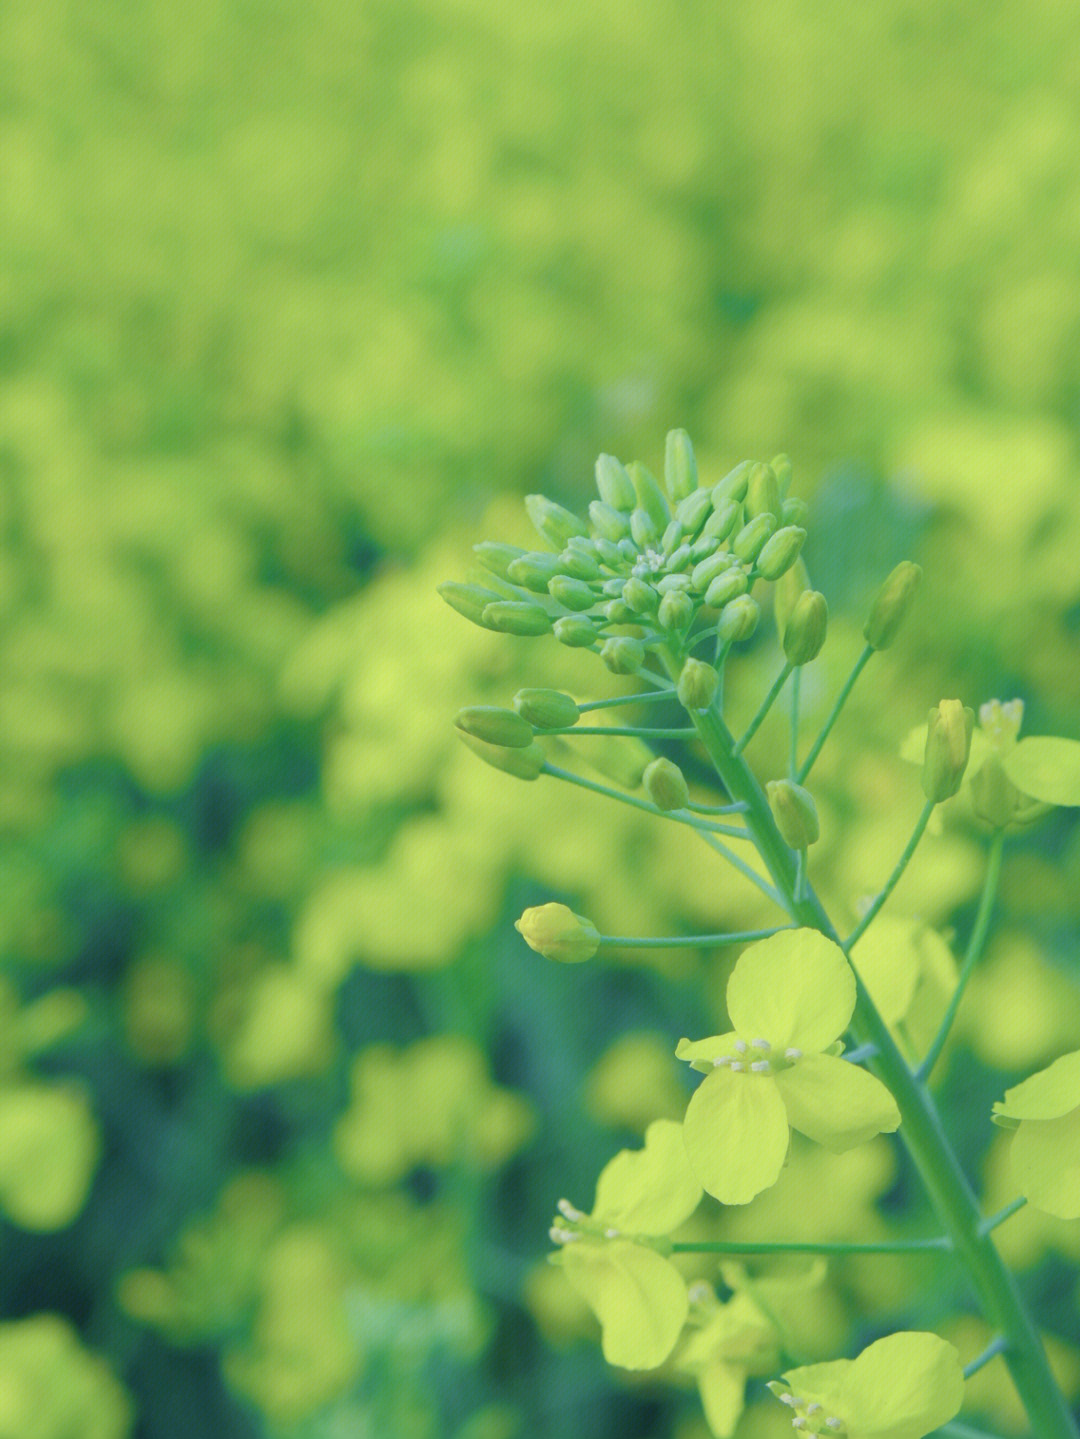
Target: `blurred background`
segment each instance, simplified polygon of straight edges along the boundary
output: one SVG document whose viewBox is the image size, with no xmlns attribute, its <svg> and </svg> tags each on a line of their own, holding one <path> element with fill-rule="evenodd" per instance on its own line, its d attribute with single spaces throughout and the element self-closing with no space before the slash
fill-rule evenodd
<svg viewBox="0 0 1080 1439">
<path fill-rule="evenodd" d="M 682 831 L 546 781 L 529 786 L 478 763 L 451 728 L 459 705 L 507 702 L 520 684 L 557 684 L 586 699 L 624 687 L 581 652 L 476 630 L 439 601 L 436 584 L 465 577 L 479 538 L 531 543 L 519 498 L 533 490 L 584 507 L 600 450 L 660 468 L 667 429 L 688 429 L 708 484 L 741 459 L 788 451 L 811 512 L 807 565 L 831 605 L 830 642 L 802 685 L 810 733 L 862 647 L 861 626 L 876 583 L 902 557 L 925 566 L 920 605 L 895 648 L 872 663 L 814 775 L 823 831 L 811 874 L 841 923 L 888 872 L 923 801 L 899 741 L 943 695 L 1026 700 L 1025 732 L 1080 736 L 1080 134 L 1073 4 L 774 0 L 722 8 L 696 0 L 507 6 L 488 0 L 189 0 L 184 5 L 8 0 L 1 14 L 4 170 L 0 367 L 0 1433 L 7 1439 L 596 1439 L 706 1436 L 692 1375 L 626 1376 L 603 1365 L 593 1321 L 545 1258 L 555 1200 L 589 1206 L 598 1169 L 687 1099 L 675 1040 L 716 1031 L 731 954 L 631 951 L 571 970 L 532 954 L 511 927 L 523 906 L 558 898 L 615 934 L 695 932 L 768 923 L 760 896 Z M 999 1204 L 1012 1197 L 986 1117 L 1004 1085 L 1080 1043 L 1080 836 L 1073 811 L 1060 811 L 1007 849 L 999 927 L 949 1055 L 944 1103 L 969 1171 Z M 781 1185 L 752 1210 L 697 1220 L 701 1234 L 840 1237 L 932 1225 L 893 1143 L 882 1138 L 838 1163 L 798 1149 Z M 792 1322 L 805 1350 L 834 1357 L 898 1324 L 939 1328 L 970 1358 L 984 1342 L 964 1282 L 928 1264 L 842 1263 Z M 974 914 L 985 842 L 958 798 L 891 901 L 904 945 L 923 944 L 924 1025 Z M 1071 1394 L 1078 1390 L 1077 1225 L 1021 1214 L 1001 1231 Z M 779 663 L 766 625 L 728 682 L 734 723 L 750 715 Z M 1024 1423 L 999 1363 L 970 1385 L 972 1400 L 1002 1434 Z M 740 1437 L 787 1432 L 755 1388 Z M 783 764 L 782 724 L 754 741 L 764 776 Z"/>
</svg>

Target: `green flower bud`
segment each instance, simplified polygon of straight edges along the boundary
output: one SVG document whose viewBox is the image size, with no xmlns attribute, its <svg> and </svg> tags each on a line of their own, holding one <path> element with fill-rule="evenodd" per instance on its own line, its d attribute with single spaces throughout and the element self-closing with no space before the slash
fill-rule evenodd
<svg viewBox="0 0 1080 1439">
<path fill-rule="evenodd" d="M 776 528 L 776 518 L 772 512 L 767 511 L 759 514 L 741 529 L 732 542 L 732 551 L 741 559 L 748 562 L 756 560 L 766 542 Z"/>
<path fill-rule="evenodd" d="M 549 959 L 572 963 L 587 961 L 594 956 L 599 946 L 599 933 L 590 921 L 573 913 L 565 904 L 549 903 L 544 905 L 526 909 L 514 926 L 532 949 Z"/>
<path fill-rule="evenodd" d="M 606 667 L 613 673 L 624 675 L 637 673 L 641 669 L 646 657 L 645 645 L 638 639 L 630 637 L 612 637 L 605 641 L 600 652 L 601 658 Z"/>
<path fill-rule="evenodd" d="M 777 477 L 770 465 L 760 463 L 753 466 L 749 476 L 745 504 L 746 517 L 751 520 L 763 514 L 771 514 L 775 523 L 779 522 L 782 502 Z"/>
<path fill-rule="evenodd" d="M 597 459 L 595 471 L 597 490 L 603 502 L 615 510 L 629 513 L 637 502 L 633 483 L 625 467 L 614 456 L 602 454 Z"/>
<path fill-rule="evenodd" d="M 569 647 L 590 647 L 598 637 L 595 628 L 588 620 L 574 616 L 567 616 L 556 620 L 553 627 L 556 638 L 563 644 Z"/>
<path fill-rule="evenodd" d="M 753 463 L 748 460 L 740 463 L 714 487 L 711 493 L 714 506 L 718 506 L 728 499 L 740 504 L 746 496 L 750 471 Z"/>
<path fill-rule="evenodd" d="M 597 556 L 609 569 L 615 569 L 624 562 L 616 543 L 602 537 L 597 537 L 594 543 Z"/>
<path fill-rule="evenodd" d="M 681 573 L 669 573 L 660 578 L 656 585 L 656 589 L 661 595 L 669 593 L 691 591 L 691 576 Z"/>
<path fill-rule="evenodd" d="M 710 490 L 697 490 L 678 503 L 675 513 L 682 524 L 686 536 L 695 536 L 700 530 L 712 509 L 712 498 Z"/>
<path fill-rule="evenodd" d="M 668 559 L 667 564 L 669 572 L 679 570 L 689 564 L 691 557 L 691 548 L 689 544 L 683 543 L 673 550 Z"/>
<path fill-rule="evenodd" d="M 736 643 L 750 638 L 756 629 L 760 616 L 760 608 L 756 601 L 746 593 L 727 603 L 721 612 L 717 626 L 718 640 L 724 643 Z"/>
<path fill-rule="evenodd" d="M 588 536 L 588 527 L 583 520 L 564 507 L 542 495 L 534 494 L 525 496 L 525 506 L 530 519 L 539 533 L 560 549 L 573 535 Z"/>
<path fill-rule="evenodd" d="M 929 713 L 927 741 L 922 774 L 922 785 L 927 798 L 935 802 L 940 802 L 956 794 L 960 787 L 968 759 L 975 718 L 973 710 L 962 705 L 959 700 L 944 700 Z"/>
<path fill-rule="evenodd" d="M 713 555 L 720 547 L 722 541 L 716 536 L 702 535 L 691 546 L 691 559 L 695 562 Z"/>
<path fill-rule="evenodd" d="M 542 747 L 534 741 L 528 748 L 512 748 L 490 744 L 463 731 L 459 731 L 460 738 L 483 761 L 495 768 L 526 780 L 538 779 L 546 760 Z"/>
<path fill-rule="evenodd" d="M 681 523 L 677 518 L 673 518 L 666 527 L 661 538 L 661 548 L 665 555 L 670 556 L 681 543 L 683 536 L 683 528 Z"/>
<path fill-rule="evenodd" d="M 514 709 L 529 725 L 542 729 L 553 729 L 566 728 L 576 724 L 580 716 L 578 705 L 569 694 L 552 689 L 525 688 L 517 692 L 512 701 Z"/>
<path fill-rule="evenodd" d="M 635 619 L 635 613 L 625 602 L 621 597 L 615 597 L 604 606 L 604 614 L 606 619 L 613 624 L 629 624 Z"/>
<path fill-rule="evenodd" d="M 625 538 L 630 532 L 629 522 L 625 514 L 603 501 L 595 500 L 589 504 L 589 516 L 594 528 L 599 535 L 612 542 Z"/>
<path fill-rule="evenodd" d="M 505 633 L 521 636 L 535 636 L 550 633 L 552 628 L 552 618 L 541 606 L 527 602 L 500 600 L 488 605 L 483 612 L 483 621 L 487 627 Z"/>
<path fill-rule="evenodd" d="M 873 603 L 869 618 L 864 629 L 864 639 L 876 650 L 883 650 L 892 644 L 910 606 L 922 575 L 921 567 L 911 561 L 904 561 L 897 565 L 884 582 Z"/>
<path fill-rule="evenodd" d="M 465 573 L 465 582 L 492 592 L 495 599 L 501 598 L 516 601 L 522 600 L 521 590 L 493 573 L 485 570 L 480 565 L 468 566 Z"/>
<path fill-rule="evenodd" d="M 622 589 L 622 598 L 635 614 L 655 613 L 659 603 L 659 596 L 655 588 L 640 578 L 634 576 L 625 582 Z"/>
<path fill-rule="evenodd" d="M 749 587 L 748 576 L 739 568 L 729 568 L 711 581 L 705 593 L 705 604 L 710 608 L 721 609 L 736 597 L 745 595 Z"/>
<path fill-rule="evenodd" d="M 618 550 L 624 561 L 630 564 L 636 563 L 640 557 L 637 547 L 631 537 L 628 536 L 616 543 Z"/>
<path fill-rule="evenodd" d="M 758 557 L 757 564 L 758 574 L 766 580 L 776 580 L 790 568 L 798 557 L 807 533 L 805 529 L 797 526 L 789 526 L 778 530 L 767 540 Z"/>
<path fill-rule="evenodd" d="M 769 463 L 777 479 L 780 493 L 782 497 L 787 496 L 790 486 L 793 472 L 790 457 L 786 454 L 779 454 Z"/>
<path fill-rule="evenodd" d="M 825 641 L 829 608 L 823 594 L 807 589 L 797 599 L 783 633 L 783 647 L 787 660 L 795 667 L 804 665 L 816 658 Z"/>
<path fill-rule="evenodd" d="M 528 552 L 508 563 L 507 578 L 513 582 L 537 593 L 546 593 L 549 581 L 556 575 L 562 573 L 561 556 L 546 552 Z"/>
<path fill-rule="evenodd" d="M 508 566 L 515 559 L 524 555 L 526 551 L 516 546 L 496 542 L 486 541 L 473 546 L 474 552 L 485 569 L 504 579 L 508 578 Z"/>
<path fill-rule="evenodd" d="M 646 768 L 642 777 L 644 787 L 652 803 L 661 810 L 670 811 L 684 808 L 689 803 L 689 793 L 686 781 L 678 766 L 664 756 L 653 760 Z"/>
<path fill-rule="evenodd" d="M 663 594 L 658 609 L 658 622 L 664 630 L 679 630 L 685 628 L 694 616 L 694 604 L 689 595 L 683 591 L 671 591 Z"/>
<path fill-rule="evenodd" d="M 682 429 L 669 431 L 666 438 L 665 461 L 665 483 L 672 500 L 677 503 L 696 491 L 699 483 L 695 456 L 688 434 Z"/>
<path fill-rule="evenodd" d="M 691 588 L 698 593 L 705 593 L 714 579 L 728 570 L 737 563 L 734 556 L 728 551 L 724 550 L 707 557 L 696 564 L 691 574 Z"/>
<path fill-rule="evenodd" d="M 777 828 L 786 843 L 794 850 L 804 850 L 817 841 L 819 834 L 819 822 L 815 804 L 811 794 L 803 787 L 788 779 L 782 779 L 767 782 L 766 789 L 770 805 Z"/>
<path fill-rule="evenodd" d="M 495 629 L 494 625 L 483 619 L 483 611 L 490 604 L 498 601 L 499 597 L 495 592 L 476 585 L 467 585 L 454 582 L 447 582 L 437 586 L 437 592 L 451 608 L 478 626 L 489 629 Z"/>
<path fill-rule="evenodd" d="M 793 525 L 799 525 L 805 527 L 809 512 L 809 507 L 806 501 L 799 497 L 791 497 L 783 499 L 780 518 L 782 526 Z"/>
<path fill-rule="evenodd" d="M 688 710 L 699 710 L 706 709 L 712 701 L 719 684 L 719 675 L 716 669 L 704 662 L 690 657 L 685 663 L 678 679 L 677 692 L 681 704 Z"/>
<path fill-rule="evenodd" d="M 647 511 L 653 522 L 657 534 L 661 533 L 670 519 L 670 511 L 666 497 L 655 479 L 645 466 L 635 460 L 627 468 L 635 490 L 638 507 Z"/>
<path fill-rule="evenodd" d="M 584 581 L 570 578 L 564 575 L 559 575 L 552 578 L 548 586 L 549 594 L 566 608 L 579 612 L 592 608 L 598 601 L 598 596 Z"/>
<path fill-rule="evenodd" d="M 810 587 L 809 576 L 801 556 L 791 568 L 782 575 L 775 585 L 773 593 L 774 612 L 778 634 L 784 635 L 795 605 L 800 595 Z"/>
<path fill-rule="evenodd" d="M 631 534 L 636 545 L 642 549 L 656 544 L 658 537 L 658 529 L 651 515 L 643 508 L 636 508 L 630 516 Z"/>
<path fill-rule="evenodd" d="M 575 580 L 586 581 L 599 579 L 601 573 L 599 564 L 592 551 L 574 546 L 565 548 L 559 557 L 564 574 Z"/>
<path fill-rule="evenodd" d="M 738 526 L 741 514 L 741 505 L 732 499 L 719 501 L 705 523 L 701 537 L 715 537 L 723 542 Z"/>
<path fill-rule="evenodd" d="M 534 739 L 532 727 L 520 714 L 508 709 L 492 706 L 477 705 L 463 708 L 456 717 L 454 723 L 460 730 L 490 744 L 515 748 L 525 748 L 532 744 Z"/>
</svg>

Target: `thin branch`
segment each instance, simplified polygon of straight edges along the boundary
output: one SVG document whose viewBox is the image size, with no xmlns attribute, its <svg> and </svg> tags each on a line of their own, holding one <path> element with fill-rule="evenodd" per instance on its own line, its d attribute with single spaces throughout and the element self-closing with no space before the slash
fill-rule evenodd
<svg viewBox="0 0 1080 1439">
<path fill-rule="evenodd" d="M 925 830 L 935 806 L 935 801 L 929 800 L 924 807 L 907 844 L 890 877 L 865 914 L 841 947 L 848 954 L 861 936 L 867 930 L 895 887 L 907 866 Z"/>
<path fill-rule="evenodd" d="M 625 948 L 653 948 L 708 947 L 726 944 L 748 942 L 767 938 L 790 929 L 795 926 L 781 926 L 773 928 L 751 931 L 685 936 L 647 937 L 599 936 L 599 944 Z"/>
<path fill-rule="evenodd" d="M 816 760 L 843 706 L 850 694 L 860 674 L 874 651 L 873 646 L 867 645 L 860 656 L 842 689 L 819 735 L 796 777 L 798 783 L 803 783 Z"/>
<path fill-rule="evenodd" d="M 980 1236 L 984 1236 L 988 1234 L 999 1225 L 1021 1209 L 1027 1202 L 1026 1197 L 1020 1196 L 995 1214 L 982 1220 L 978 1226 L 977 1231 Z"/>
<path fill-rule="evenodd" d="M 944 1235 L 935 1238 L 870 1242 L 822 1241 L 797 1241 L 697 1242 L 675 1243 L 671 1246 L 673 1253 L 761 1254 L 784 1253 L 814 1253 L 827 1255 L 904 1253 L 922 1251 L 951 1251 L 954 1247 L 950 1236 Z"/>
<path fill-rule="evenodd" d="M 1008 1347 L 1008 1339 L 1003 1335 L 999 1335 L 989 1343 L 984 1351 L 963 1368 L 963 1375 L 965 1380 L 969 1378 L 1001 1353 Z"/>
</svg>

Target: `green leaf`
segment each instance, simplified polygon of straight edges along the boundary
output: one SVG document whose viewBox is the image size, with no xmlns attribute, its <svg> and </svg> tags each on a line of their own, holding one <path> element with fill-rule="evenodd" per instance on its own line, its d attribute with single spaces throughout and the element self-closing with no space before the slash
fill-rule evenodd
<svg viewBox="0 0 1080 1439">
<path fill-rule="evenodd" d="M 605 1167 L 598 1178 L 595 1203 L 592 1217 L 625 1232 L 652 1235 L 666 1235 L 684 1222 L 697 1207 L 702 1197 L 702 1189 L 690 1165 L 683 1139 L 682 1124 L 661 1118 L 646 1129 L 644 1150 L 621 1150 Z"/>
<path fill-rule="evenodd" d="M 688 1105 L 683 1127 L 686 1150 L 691 1164 L 705 1191 L 726 1204 L 745 1204 L 777 1181 L 786 1156 L 790 1135 L 785 1108 L 775 1081 L 771 1076 L 734 1073 L 727 1068 L 715 1070 L 704 1079 Z"/>
<path fill-rule="evenodd" d="M 821 1054 L 807 1056 L 776 1075 L 776 1083 L 785 1104 L 789 1123 L 803 1134 L 835 1152 L 841 1152 L 866 1142 L 879 1133 L 896 1131 L 901 1121 L 900 1113 L 890 1092 L 876 1077 L 846 1060 Z"/>
<path fill-rule="evenodd" d="M 1051 1065 L 1006 1091 L 1003 1101 L 994 1105 L 995 1115 L 1006 1119 L 1025 1120 L 1029 1119 L 1048 1120 L 1058 1118 L 1080 1107 L 1080 1050 L 1059 1057 Z"/>
<path fill-rule="evenodd" d="M 1055 1119 L 1023 1119 L 1011 1142 L 1010 1165 L 1013 1179 L 1019 1189 L 1036 1208 L 1062 1219 L 1080 1219 L 1080 1106 L 1070 1113 Z"/>
<path fill-rule="evenodd" d="M 822 1051 L 846 1029 L 856 1004 L 856 985 L 853 971 L 840 948 L 815 930 L 807 928 L 782 932 L 746 947 L 734 967 L 727 988 L 727 1007 L 732 1024 L 744 1039 L 766 1038 L 775 1049 L 795 1047 L 808 1051 Z"/>
<path fill-rule="evenodd" d="M 632 1370 L 656 1368 L 667 1359 L 679 1338 L 689 1310 L 685 1281 L 675 1266 L 652 1249 L 619 1240 L 601 1244 L 580 1242 L 564 1247 L 562 1267 L 573 1287 L 594 1312 L 602 1325 L 602 1348 L 606 1361 L 614 1365 Z"/>
<path fill-rule="evenodd" d="M 957 1349 L 933 1333 L 905 1332 L 884 1337 L 867 1347 L 851 1365 L 842 1382 L 838 1413 L 846 1422 L 850 1439 L 920 1439 L 955 1416 L 963 1402 L 964 1379 Z"/>
<path fill-rule="evenodd" d="M 1002 759 L 1006 775 L 1021 792 L 1044 803 L 1062 806 L 1080 806 L 1080 742 L 1061 738 L 1039 736 L 1021 739 Z"/>
</svg>

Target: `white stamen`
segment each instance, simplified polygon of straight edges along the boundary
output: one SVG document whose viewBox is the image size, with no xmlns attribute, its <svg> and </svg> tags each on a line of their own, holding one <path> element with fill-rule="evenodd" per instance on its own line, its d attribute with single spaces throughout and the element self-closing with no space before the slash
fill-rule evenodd
<svg viewBox="0 0 1080 1439">
<path fill-rule="evenodd" d="M 785 1058 L 792 1060 L 796 1060 L 803 1057 L 803 1050 L 796 1048 L 789 1048 L 785 1050 Z"/>
<path fill-rule="evenodd" d="M 565 1218 L 571 1221 L 579 1221 L 586 1216 L 572 1205 L 568 1199 L 562 1198 L 557 1201 L 557 1209 Z"/>
<path fill-rule="evenodd" d="M 795 1407 L 796 1401 L 793 1395 L 789 1393 L 778 1396 L 781 1403 L 783 1403 L 791 1407 Z"/>
<path fill-rule="evenodd" d="M 698 1281 L 690 1286 L 688 1290 L 688 1297 L 691 1303 L 702 1303 L 710 1297 L 710 1287 L 703 1281 Z"/>
<path fill-rule="evenodd" d="M 734 1042 L 734 1048 L 740 1053 L 745 1053 L 748 1047 L 746 1042 L 740 1038 L 736 1038 Z"/>
<path fill-rule="evenodd" d="M 765 1052 L 771 1051 L 771 1044 L 766 1038 L 755 1038 L 750 1041 L 752 1047 Z"/>
<path fill-rule="evenodd" d="M 552 1226 L 549 1232 L 549 1236 L 554 1243 L 562 1245 L 580 1239 L 580 1234 L 575 1231 L 565 1230 L 558 1226 Z"/>
<path fill-rule="evenodd" d="M 812 1401 L 807 1404 L 806 1410 L 807 1414 L 811 1414 L 819 1412 L 822 1408 L 822 1405 L 816 1401 Z"/>
<path fill-rule="evenodd" d="M 760 1073 L 767 1073 L 771 1072 L 771 1066 L 769 1060 L 760 1060 L 751 1063 L 749 1067 L 751 1072 Z"/>
<path fill-rule="evenodd" d="M 732 1063 L 732 1057 L 727 1055 L 717 1057 L 713 1061 L 714 1068 L 726 1067 Z"/>
<path fill-rule="evenodd" d="M 604 1231 L 606 1239 L 613 1239 L 619 1236 L 620 1232 L 617 1228 L 609 1227 Z"/>
<path fill-rule="evenodd" d="M 806 1426 L 806 1419 L 801 1416 L 795 1416 L 791 1422 L 793 1428 L 803 1430 Z"/>
<path fill-rule="evenodd" d="M 825 1419 L 825 1424 L 834 1430 L 842 1428 L 842 1421 L 838 1418 L 834 1416 L 830 1416 Z"/>
<path fill-rule="evenodd" d="M 741 1062 L 736 1060 L 732 1060 L 730 1067 L 732 1071 L 740 1073 L 745 1072 L 745 1065 Z"/>
</svg>

